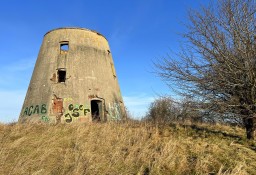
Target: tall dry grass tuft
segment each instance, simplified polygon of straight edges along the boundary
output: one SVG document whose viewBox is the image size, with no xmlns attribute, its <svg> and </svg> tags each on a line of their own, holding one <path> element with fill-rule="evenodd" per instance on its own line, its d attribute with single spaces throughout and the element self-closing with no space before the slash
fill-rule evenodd
<svg viewBox="0 0 256 175">
<path fill-rule="evenodd" d="M 54 126 L 53 125 L 31 124 L 24 125 L 20 124 L 4 125 L 0 124 L 0 139 L 1 143 L 0 152 L 0 174 L 8 174 L 12 175 L 19 174 L 48 175 L 65 174 L 79 175 L 84 174 L 136 174 L 140 175 L 157 174 L 247 174 L 256 174 L 256 154 L 252 144 L 247 144 L 243 141 L 242 134 L 242 129 L 223 126 L 212 127 L 203 125 L 188 125 L 174 124 L 157 127 L 149 123 L 130 122 L 128 123 L 99 123 L 77 124 L 68 125 L 62 124 Z M 226 132 L 220 132 L 224 128 Z"/>
</svg>

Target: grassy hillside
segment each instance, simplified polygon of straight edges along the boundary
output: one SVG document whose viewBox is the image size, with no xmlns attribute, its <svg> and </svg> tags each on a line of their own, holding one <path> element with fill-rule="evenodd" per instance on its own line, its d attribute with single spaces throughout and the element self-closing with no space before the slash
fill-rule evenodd
<svg viewBox="0 0 256 175">
<path fill-rule="evenodd" d="M 165 174 L 256 174 L 256 160 L 255 143 L 246 141 L 244 137 L 244 130 L 238 127 L 195 125 L 190 125 L 172 124 L 168 126 L 163 126 L 155 127 L 154 125 L 146 123 L 125 123 L 121 124 L 113 123 L 92 123 L 90 124 L 56 125 L 57 126 L 47 125 L 31 124 L 27 125 L 15 124 L 10 125 L 0 124 L 0 174 L 7 175 L 23 174 L 44 175 L 50 174 L 55 175 L 60 174 L 64 175 L 69 174 L 75 175 L 88 174 L 107 174 L 111 175 L 128 174 L 152 175 Z"/>
</svg>

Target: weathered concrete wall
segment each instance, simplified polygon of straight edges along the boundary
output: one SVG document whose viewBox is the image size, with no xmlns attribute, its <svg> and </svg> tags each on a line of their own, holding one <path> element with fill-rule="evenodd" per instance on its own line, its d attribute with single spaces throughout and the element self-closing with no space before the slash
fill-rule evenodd
<svg viewBox="0 0 256 175">
<path fill-rule="evenodd" d="M 29 86 L 19 119 L 20 122 L 30 121 L 35 122 L 39 121 L 56 123 L 60 122 L 65 123 L 92 121 L 95 116 L 99 120 L 105 121 L 113 119 L 121 119 L 124 115 L 124 106 L 116 75 L 110 49 L 107 40 L 100 34 L 90 30 L 79 28 L 60 28 L 48 32 L 44 37 Z M 64 82 L 58 78 L 63 76 L 63 72 L 66 73 Z M 61 49 L 62 44 L 67 46 L 66 51 Z"/>
</svg>

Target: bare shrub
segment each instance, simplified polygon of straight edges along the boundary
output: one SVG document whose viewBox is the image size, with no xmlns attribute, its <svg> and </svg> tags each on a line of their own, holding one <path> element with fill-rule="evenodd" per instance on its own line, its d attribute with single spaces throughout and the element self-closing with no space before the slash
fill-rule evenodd
<svg viewBox="0 0 256 175">
<path fill-rule="evenodd" d="M 256 126 L 256 46 L 256 17 L 256 4 L 255 0 L 219 0 L 217 1 L 211 1 L 214 3 L 207 7 L 203 7 L 199 10 L 195 11 L 190 11 L 189 16 L 189 20 L 186 32 L 182 34 L 185 40 L 180 53 L 170 55 L 155 63 L 159 74 L 168 84 L 168 85 L 182 96 L 190 98 L 192 97 L 201 102 L 201 111 L 208 112 L 214 116 L 223 116 L 237 118 L 242 121 L 246 129 L 248 139 L 253 139 Z"/>
<path fill-rule="evenodd" d="M 169 97 L 160 97 L 150 104 L 150 106 L 148 112 L 146 116 L 146 119 L 150 120 L 156 123 L 167 123 L 172 121 L 176 121 L 180 111 L 179 108 L 178 104 L 175 102 Z"/>
</svg>

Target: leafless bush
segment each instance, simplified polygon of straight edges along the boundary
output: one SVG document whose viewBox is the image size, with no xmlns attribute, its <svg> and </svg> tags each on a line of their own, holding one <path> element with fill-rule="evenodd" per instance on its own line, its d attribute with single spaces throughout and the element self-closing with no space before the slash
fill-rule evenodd
<svg viewBox="0 0 256 175">
<path fill-rule="evenodd" d="M 150 106 L 148 112 L 146 116 L 146 119 L 150 120 L 156 123 L 167 123 L 172 121 L 176 121 L 180 112 L 180 110 L 178 104 L 175 102 L 169 97 L 160 97 L 150 104 Z"/>
<path fill-rule="evenodd" d="M 230 116 L 244 122 L 243 123 L 247 131 L 247 139 L 254 139 L 254 132 L 256 128 L 256 34 L 256 18 L 256 4 L 255 0 L 219 0 L 214 2 L 208 7 L 203 7 L 197 11 L 190 11 L 189 16 L 189 22 L 186 26 L 188 31 L 182 34 L 185 40 L 180 52 L 175 55 L 170 55 L 156 62 L 157 71 L 162 78 L 177 92 L 184 97 L 197 99 L 200 103 L 201 111 L 209 111 L 209 114 L 213 114 L 218 116 Z"/>
</svg>

